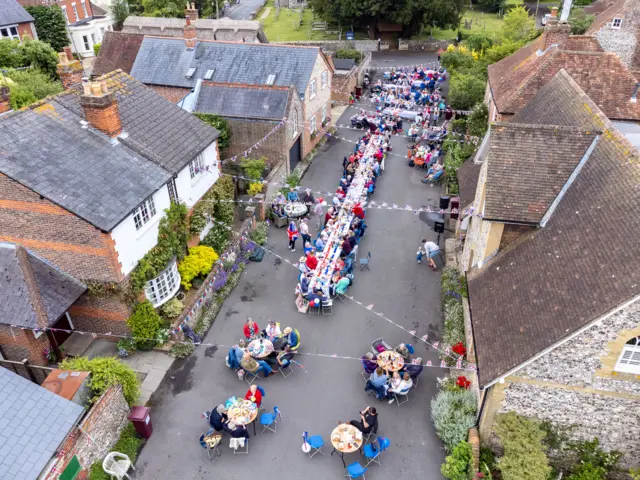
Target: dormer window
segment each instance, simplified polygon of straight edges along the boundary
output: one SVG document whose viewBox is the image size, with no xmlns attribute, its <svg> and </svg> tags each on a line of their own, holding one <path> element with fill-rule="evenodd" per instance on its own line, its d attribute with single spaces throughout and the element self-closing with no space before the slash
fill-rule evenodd
<svg viewBox="0 0 640 480">
<path fill-rule="evenodd" d="M 198 68 L 190 68 L 186 74 L 185 76 L 187 79 L 191 79 L 194 75 L 197 69 Z"/>
<path fill-rule="evenodd" d="M 640 374 L 640 336 L 628 340 L 623 348 L 614 370 L 618 372 L 622 372 L 636 374 Z"/>
<path fill-rule="evenodd" d="M 205 80 L 211 80 L 215 71 L 215 69 L 208 69 L 205 74 L 204 77 Z"/>
<path fill-rule="evenodd" d="M 270 74 L 272 75 L 269 75 L 266 81 L 266 85 L 270 86 L 274 85 L 275 79 L 276 79 L 276 75 L 274 74 Z"/>
<path fill-rule="evenodd" d="M 620 29 L 623 19 L 621 18 L 613 18 L 611 26 L 612 29 Z"/>
</svg>

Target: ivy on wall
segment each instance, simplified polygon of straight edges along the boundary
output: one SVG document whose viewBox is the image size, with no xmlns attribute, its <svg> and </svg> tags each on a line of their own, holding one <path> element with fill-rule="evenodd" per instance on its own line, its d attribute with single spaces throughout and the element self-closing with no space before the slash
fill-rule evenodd
<svg viewBox="0 0 640 480">
<path fill-rule="evenodd" d="M 221 176 L 210 190 L 203 197 L 200 202 L 196 205 L 190 218 L 189 231 L 191 235 L 198 235 L 203 230 L 207 223 L 209 217 L 213 217 L 218 222 L 222 222 L 223 226 L 215 222 L 211 230 L 203 240 L 202 243 L 213 248 L 219 252 L 223 251 L 227 245 L 229 240 L 229 232 L 228 228 L 233 224 L 234 216 L 234 204 L 230 201 L 234 199 L 235 186 L 232 178 L 227 176 Z"/>
</svg>

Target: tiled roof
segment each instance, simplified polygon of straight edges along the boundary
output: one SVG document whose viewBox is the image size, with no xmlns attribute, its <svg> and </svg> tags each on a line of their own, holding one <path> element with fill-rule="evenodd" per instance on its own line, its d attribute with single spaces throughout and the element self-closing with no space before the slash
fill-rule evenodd
<svg viewBox="0 0 640 480">
<path fill-rule="evenodd" d="M 100 76 L 119 69 L 129 74 L 132 67 L 143 39 L 143 35 L 118 32 L 108 31 L 105 32 L 98 56 L 95 61 L 92 73 L 95 76 Z"/>
<path fill-rule="evenodd" d="M 621 13 L 625 6 L 626 0 L 608 0 L 604 9 L 601 5 L 592 5 L 594 11 L 590 11 L 589 7 L 585 8 L 585 13 L 596 13 L 596 17 L 585 33 L 589 35 L 596 33 L 599 30 L 617 14 Z"/>
<path fill-rule="evenodd" d="M 86 286 L 30 252 L 19 246 L 0 242 L 0 290 L 3 300 L 0 305 L 0 323 L 33 329 L 38 328 L 45 328 L 55 323 L 86 290 Z"/>
<path fill-rule="evenodd" d="M 515 54 L 489 67 L 489 80 L 493 97 L 500 113 L 515 114 L 530 101 L 540 88 L 549 82 L 559 70 L 565 69 L 585 91 L 608 117 L 615 120 L 640 120 L 640 103 L 632 103 L 630 100 L 635 88 L 636 78 L 625 66 L 617 55 L 601 51 L 596 39 L 591 37 L 571 37 L 560 47 L 551 47 L 541 54 L 535 53 L 542 44 L 525 47 Z M 568 50 L 581 47 L 582 51 Z"/>
<path fill-rule="evenodd" d="M 598 15 L 613 6 L 617 5 L 624 4 L 625 0 L 596 0 L 590 5 L 584 7 L 584 12 L 591 15 Z"/>
<path fill-rule="evenodd" d="M 640 205 L 637 188 L 640 183 L 640 154 L 615 130 L 602 112 L 566 72 L 559 72 L 520 113 L 521 121 L 543 125 L 567 125 L 604 130 L 592 153 L 561 200 L 545 227 L 523 236 L 500 253 L 481 270 L 469 272 L 469 290 L 475 346 L 478 363 L 479 383 L 484 386 L 585 326 L 640 294 L 640 258 L 637 254 L 640 235 Z"/>
<path fill-rule="evenodd" d="M 332 60 L 334 64 L 336 70 L 351 70 L 355 65 L 355 60 L 353 59 L 346 59 L 332 58 Z"/>
<path fill-rule="evenodd" d="M 276 120 L 280 121 L 285 117 L 289 98 L 290 89 L 282 87 L 273 88 L 256 86 L 222 85 L 204 82 L 200 88 L 194 111 L 230 117 L 239 117 Z"/>
<path fill-rule="evenodd" d="M 488 171 L 485 189 L 486 193 L 484 215 L 486 219 L 511 222 L 539 224 L 545 214 L 592 143 L 597 132 L 592 129 L 585 131 L 577 127 L 566 127 L 509 123 L 496 123 L 491 126 L 490 142 L 488 156 Z"/>
<path fill-rule="evenodd" d="M 171 173 L 176 174 L 216 139 L 219 135 L 218 131 L 176 105 L 168 101 L 154 91 L 123 72 L 115 72 L 98 78 L 98 80 L 106 80 L 108 87 L 116 96 L 123 129 L 128 136 L 119 141 Z M 81 85 L 77 85 L 69 94 L 58 96 L 58 101 L 78 115 L 84 115 L 80 103 Z"/>
<path fill-rule="evenodd" d="M 276 74 L 274 85 L 287 87 L 294 85 L 299 93 L 305 93 L 314 66 L 320 52 L 318 48 L 249 43 L 199 42 L 194 50 L 186 50 L 184 39 L 145 37 L 131 71 L 131 75 L 143 83 L 156 85 L 193 88 L 198 79 L 203 79 L 206 72 L 211 69 L 215 70 L 211 81 L 257 85 L 265 85 L 270 75 Z M 186 76 L 191 68 L 197 69 L 190 78 Z"/>
<path fill-rule="evenodd" d="M 95 16 L 105 16 L 107 15 L 107 11 L 97 5 L 93 2 L 91 2 L 91 8 L 94 15 Z"/>
<path fill-rule="evenodd" d="M 473 157 L 465 161 L 461 167 L 457 170 L 456 175 L 458 180 L 460 201 L 460 206 L 464 207 L 471 204 L 474 200 L 476 192 L 478 179 L 482 164 L 473 162 Z"/>
<path fill-rule="evenodd" d="M 17 0 L 0 0 L 0 26 L 10 25 L 30 22 L 34 21 L 33 17 L 19 4 Z"/>
<path fill-rule="evenodd" d="M 0 475 L 2 479 L 23 480 L 36 480 L 49 462 L 84 411 L 84 407 L 63 398 L 5 368 L 0 367 Z"/>
</svg>

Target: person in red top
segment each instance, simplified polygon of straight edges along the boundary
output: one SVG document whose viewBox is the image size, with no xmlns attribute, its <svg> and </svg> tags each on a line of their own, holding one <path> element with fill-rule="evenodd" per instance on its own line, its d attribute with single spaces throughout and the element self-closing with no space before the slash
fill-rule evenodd
<svg viewBox="0 0 640 480">
<path fill-rule="evenodd" d="M 336 191 L 336 196 L 342 200 L 343 199 L 344 199 L 346 194 L 345 193 L 342 187 L 338 187 L 338 188 Z"/>
<path fill-rule="evenodd" d="M 334 211 L 333 207 L 330 207 L 325 215 L 325 225 L 329 220 L 333 218 L 334 214 L 333 216 Z"/>
<path fill-rule="evenodd" d="M 310 251 L 307 256 L 306 259 L 306 266 L 312 271 L 313 271 L 317 268 L 318 262 L 314 251 Z"/>
<path fill-rule="evenodd" d="M 355 216 L 361 219 L 364 219 L 365 214 L 364 210 L 360 204 L 361 203 L 357 203 L 353 208 L 352 210 Z"/>
<path fill-rule="evenodd" d="M 263 397 L 261 392 L 256 385 L 251 385 L 244 398 L 253 402 L 259 407 L 261 406 L 262 401 Z"/>
<path fill-rule="evenodd" d="M 260 329 L 257 323 L 252 320 L 251 318 L 247 318 L 246 322 L 243 328 L 243 330 L 244 336 L 248 339 L 255 337 L 259 334 L 260 330 Z"/>
</svg>

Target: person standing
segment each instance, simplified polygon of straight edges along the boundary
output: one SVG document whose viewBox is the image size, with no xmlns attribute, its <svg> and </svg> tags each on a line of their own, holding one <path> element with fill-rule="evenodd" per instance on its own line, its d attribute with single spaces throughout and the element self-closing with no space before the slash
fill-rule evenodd
<svg viewBox="0 0 640 480">
<path fill-rule="evenodd" d="M 300 233 L 302 238 L 303 246 L 308 242 L 310 242 L 311 236 L 310 238 L 309 231 L 308 220 L 305 218 L 303 218 L 300 223 L 300 229 L 299 227 Z"/>
<path fill-rule="evenodd" d="M 316 219 L 316 226 L 317 230 L 321 230 L 324 214 L 324 198 L 320 197 L 313 208 L 313 214 L 315 215 Z"/>
<path fill-rule="evenodd" d="M 422 248 L 418 251 L 417 256 L 417 262 L 420 263 L 424 255 L 427 255 L 430 267 L 436 272 L 437 267 L 433 258 L 439 253 L 440 249 L 438 245 L 434 242 L 428 241 L 426 239 L 422 239 Z"/>
<path fill-rule="evenodd" d="M 293 252 L 295 252 L 295 243 L 299 235 L 298 227 L 293 219 L 291 219 L 287 229 L 288 238 L 289 242 L 289 249 Z"/>
</svg>

